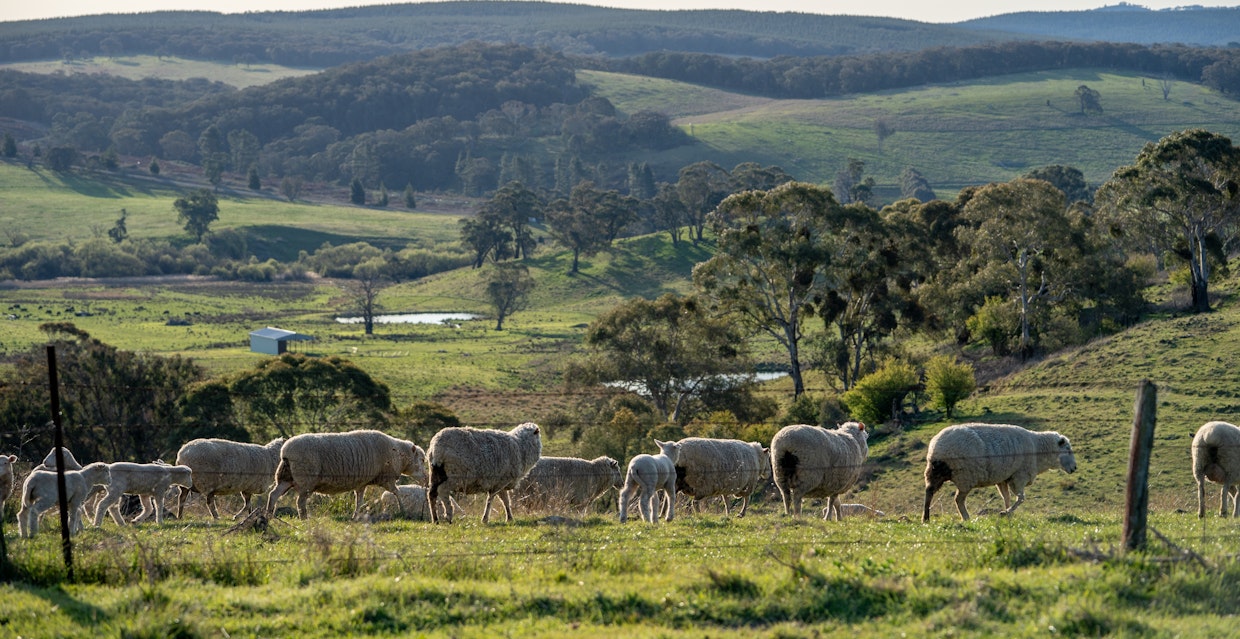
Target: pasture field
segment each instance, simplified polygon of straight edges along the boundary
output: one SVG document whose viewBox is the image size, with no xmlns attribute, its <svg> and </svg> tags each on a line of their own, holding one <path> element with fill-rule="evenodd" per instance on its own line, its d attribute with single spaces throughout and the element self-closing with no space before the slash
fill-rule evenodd
<svg viewBox="0 0 1240 639">
<path fill-rule="evenodd" d="M 1120 553 L 1120 518 L 1112 508 L 1020 512 L 1014 517 L 983 516 L 968 523 L 937 515 L 928 526 L 901 516 L 831 522 L 783 517 L 777 499 L 758 503 L 744 519 L 725 518 L 721 513 L 681 514 L 671 523 L 618 522 L 612 512 L 598 512 L 578 521 L 521 512 L 512 524 L 480 524 L 476 507 L 454 524 L 346 521 L 346 500 L 320 501 L 306 521 L 281 516 L 264 530 L 229 531 L 232 521 L 213 522 L 197 510 L 184 520 L 119 529 L 109 522 L 75 537 L 75 583 L 66 583 L 55 523 L 30 541 L 10 536 L 9 553 L 18 581 L 0 585 L 0 626 L 9 636 L 76 637 L 84 633 L 132 637 L 406 636 L 445 637 L 841 637 L 868 636 L 985 637 L 1096 636 L 1217 637 L 1233 634 L 1240 576 L 1235 554 L 1237 522 L 1173 512 L 1153 515 L 1150 523 L 1167 541 L 1151 534 L 1145 552 Z"/>
<path fill-rule="evenodd" d="M 171 56 L 131 55 L 127 56 L 80 58 L 72 61 L 56 60 L 2 64 L 0 67 L 28 73 L 55 74 L 104 74 L 118 76 L 133 80 L 152 78 L 167 80 L 183 80 L 193 78 L 203 78 L 241 88 L 265 84 L 289 77 L 298 77 L 318 72 L 319 69 L 294 68 L 270 63 L 234 64 L 189 59 Z"/>
</svg>

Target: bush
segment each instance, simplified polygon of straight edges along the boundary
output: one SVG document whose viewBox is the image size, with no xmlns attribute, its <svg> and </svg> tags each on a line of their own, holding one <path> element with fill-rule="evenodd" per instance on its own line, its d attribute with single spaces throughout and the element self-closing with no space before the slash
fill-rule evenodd
<svg viewBox="0 0 1240 639">
<path fill-rule="evenodd" d="M 856 385 L 842 396 L 841 400 L 853 418 L 866 423 L 876 424 L 888 421 L 893 415 L 906 395 L 917 387 L 919 383 L 917 373 L 912 365 L 889 359 L 877 370 L 858 381 Z"/>
<path fill-rule="evenodd" d="M 957 363 L 954 357 L 946 355 L 933 357 L 925 366 L 926 388 L 932 407 L 944 409 L 947 417 L 951 417 L 957 403 L 970 395 L 976 387 L 973 365 L 966 363 Z"/>
<path fill-rule="evenodd" d="M 969 332 L 991 347 L 995 355 L 1004 356 L 1011 354 L 1014 345 L 1020 333 L 1020 320 L 1018 311 L 1014 305 L 999 296 L 986 298 L 983 306 L 972 316 L 966 320 L 966 326 Z"/>
</svg>

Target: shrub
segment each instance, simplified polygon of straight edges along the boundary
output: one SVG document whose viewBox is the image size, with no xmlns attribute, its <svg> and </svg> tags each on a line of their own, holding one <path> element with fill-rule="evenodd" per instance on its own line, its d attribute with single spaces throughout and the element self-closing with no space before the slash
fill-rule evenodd
<svg viewBox="0 0 1240 639">
<path fill-rule="evenodd" d="M 926 388 L 932 407 L 944 409 L 947 417 L 951 417 L 957 403 L 970 395 L 976 387 L 973 365 L 966 363 L 957 363 L 954 357 L 946 355 L 933 357 L 925 366 Z"/>
<path fill-rule="evenodd" d="M 1020 332 L 1020 319 L 1015 305 L 1000 297 L 995 296 L 986 298 L 982 307 L 972 316 L 966 320 L 966 326 L 970 334 L 977 336 L 979 340 L 989 345 L 996 355 L 1003 356 L 1011 354 L 1015 342 Z"/>
<path fill-rule="evenodd" d="M 866 423 L 884 423 L 892 417 L 905 396 L 916 388 L 919 382 L 916 371 L 912 365 L 889 359 L 877 370 L 858 381 L 856 385 L 842 396 L 841 400 L 853 418 Z"/>
</svg>

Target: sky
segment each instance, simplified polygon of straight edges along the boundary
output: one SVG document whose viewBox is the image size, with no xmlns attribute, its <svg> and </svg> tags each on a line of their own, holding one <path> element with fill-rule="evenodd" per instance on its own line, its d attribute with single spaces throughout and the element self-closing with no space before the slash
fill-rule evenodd
<svg viewBox="0 0 1240 639">
<path fill-rule="evenodd" d="M 950 0 L 946 2 L 931 2 L 927 0 L 657 0 L 576 0 L 576 3 L 635 9 L 738 9 L 842 15 L 882 16 L 941 23 L 1022 11 L 1051 11 L 1093 9 L 1101 6 L 1118 4 L 1121 0 Z M 168 10 L 200 10 L 230 13 L 326 9 L 385 3 L 360 0 L 110 0 L 104 3 L 97 0 L 4 0 L 0 5 L 0 21 L 10 21 L 111 13 L 143 13 Z M 1188 5 L 1237 7 L 1237 0 L 1221 2 L 1207 0 L 1189 1 L 1133 0 L 1129 3 L 1153 9 L 1160 9 Z"/>
</svg>

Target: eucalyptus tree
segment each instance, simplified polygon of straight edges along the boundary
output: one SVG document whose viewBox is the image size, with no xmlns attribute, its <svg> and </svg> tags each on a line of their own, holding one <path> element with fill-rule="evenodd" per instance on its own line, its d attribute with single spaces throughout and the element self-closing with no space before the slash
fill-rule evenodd
<svg viewBox="0 0 1240 639">
<path fill-rule="evenodd" d="M 528 258 L 536 243 L 533 237 L 530 221 L 543 215 L 545 204 L 539 196 L 520 182 L 511 181 L 496 191 L 479 209 L 478 216 L 495 220 L 495 225 L 507 231 L 513 243 L 511 253 L 517 259 Z"/>
<path fill-rule="evenodd" d="M 815 314 L 815 301 L 826 297 L 831 283 L 828 273 L 847 244 L 858 239 L 839 229 L 833 221 L 846 214 L 829 190 L 807 183 L 789 182 L 768 191 L 745 191 L 727 197 L 710 216 L 709 221 L 718 239 L 718 250 L 712 258 L 695 266 L 693 273 L 694 282 L 724 314 L 736 314 L 751 330 L 768 333 L 788 352 L 790 374 L 796 397 L 804 393 L 801 356 L 801 343 L 805 333 L 805 320 Z"/>
<path fill-rule="evenodd" d="M 1096 197 L 1099 219 L 1117 236 L 1141 242 L 1156 254 L 1170 250 L 1180 252 L 1189 266 L 1192 311 L 1209 311 L 1208 287 L 1212 257 L 1224 260 L 1221 245 L 1233 235 L 1240 216 L 1240 150 L 1225 136 L 1199 129 L 1174 133 L 1144 147 L 1131 166 L 1120 167 L 1100 189 Z"/>
<path fill-rule="evenodd" d="M 555 200 L 548 207 L 547 218 L 551 235 L 562 245 L 572 252 L 572 263 L 570 273 L 578 273 L 580 257 L 592 255 L 609 246 L 624 224 L 636 214 L 636 201 L 612 191 L 600 190 L 592 181 L 583 181 L 573 188 L 568 198 Z"/>
<path fill-rule="evenodd" d="M 535 287 L 535 281 L 530 274 L 527 265 L 515 262 L 496 263 L 486 280 L 486 295 L 496 316 L 496 331 L 502 330 L 504 320 L 513 314 L 528 307 L 529 295 Z"/>
<path fill-rule="evenodd" d="M 730 192 L 729 185 L 730 176 L 727 170 L 712 162 L 702 161 L 684 167 L 680 170 L 676 190 L 683 204 L 687 222 L 690 228 L 690 237 L 695 244 L 703 239 L 708 216 L 711 212 Z"/>
</svg>

